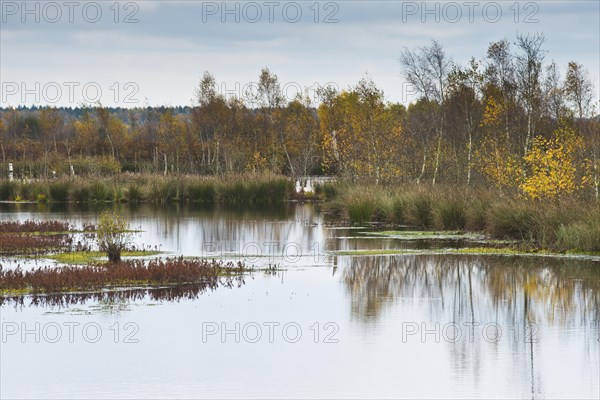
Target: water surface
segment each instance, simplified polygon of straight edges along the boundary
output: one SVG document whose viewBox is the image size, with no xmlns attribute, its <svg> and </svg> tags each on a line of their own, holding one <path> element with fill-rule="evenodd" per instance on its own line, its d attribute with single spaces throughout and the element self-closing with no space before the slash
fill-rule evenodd
<svg viewBox="0 0 600 400">
<path fill-rule="evenodd" d="M 122 206 L 122 210 L 140 232 L 134 239 L 139 246 L 159 249 L 171 255 L 200 256 L 241 260 L 258 265 L 277 264 L 281 269 L 275 273 L 257 272 L 244 277 L 242 285 L 197 293 L 138 290 L 78 299 L 59 305 L 23 299 L 22 303 L 7 302 L 0 308 L 2 327 L 0 370 L 0 398 L 96 398 L 297 397 L 516 398 L 600 398 L 600 264 L 596 262 L 519 257 L 412 254 L 388 256 L 338 256 L 331 250 L 407 248 L 406 241 L 364 236 L 362 230 L 333 226 L 313 205 L 290 205 L 260 209 Z M 95 221 L 98 210 L 30 205 L 2 205 L 0 219 L 65 219 L 77 224 Z M 36 260 L 37 265 L 48 265 L 48 260 Z M 26 263 L 3 260 L 4 265 Z"/>
</svg>

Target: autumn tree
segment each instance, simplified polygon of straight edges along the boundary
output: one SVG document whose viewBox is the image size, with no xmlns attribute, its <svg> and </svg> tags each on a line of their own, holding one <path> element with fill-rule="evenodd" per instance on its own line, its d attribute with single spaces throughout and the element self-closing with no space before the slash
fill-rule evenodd
<svg viewBox="0 0 600 400">
<path fill-rule="evenodd" d="M 529 172 L 524 182 L 520 185 L 520 189 L 528 196 L 533 199 L 553 199 L 557 200 L 562 196 L 573 192 L 582 186 L 583 181 L 578 174 L 578 168 L 576 154 L 581 148 L 583 144 L 582 139 L 572 127 L 562 123 L 559 129 L 555 130 L 549 140 L 539 135 L 534 138 L 531 148 L 524 157 L 525 165 Z"/>
<path fill-rule="evenodd" d="M 188 127 L 182 117 L 174 114 L 172 110 L 169 110 L 160 116 L 158 135 L 158 151 L 163 157 L 164 168 L 163 173 L 167 174 L 170 166 L 172 172 L 180 173 L 180 157 L 184 143 L 185 132 Z"/>
<path fill-rule="evenodd" d="M 432 179 L 432 184 L 437 183 L 444 133 L 444 129 L 446 118 L 445 110 L 448 84 L 448 75 L 452 67 L 452 61 L 445 52 L 441 44 L 434 40 L 429 47 L 421 47 L 415 50 L 405 48 L 401 55 L 400 60 L 404 77 L 427 101 L 432 100 L 438 103 L 439 108 L 438 115 L 437 138 L 437 145 L 435 155 L 434 171 Z"/>
<path fill-rule="evenodd" d="M 505 39 L 491 43 L 487 50 L 487 67 L 485 73 L 488 89 L 499 94 L 494 97 L 493 101 L 501 112 L 502 123 L 503 131 L 506 137 L 507 141 L 510 141 L 511 133 L 511 110 L 513 107 L 517 85 L 515 78 L 515 74 L 514 57 L 510 49 L 510 42 Z"/>
<path fill-rule="evenodd" d="M 582 65 L 576 62 L 572 61 L 568 64 L 564 87 L 565 96 L 578 119 L 576 124 L 580 133 L 586 141 L 585 151 L 586 157 L 588 185 L 593 188 L 596 200 L 600 201 L 600 128 L 598 120 L 598 108 L 592 107 L 593 91 L 593 85 L 588 73 Z M 595 110 L 596 113 L 595 118 L 588 118 L 593 115 Z"/>
<path fill-rule="evenodd" d="M 457 106 L 458 112 L 452 114 L 459 116 L 458 126 L 460 127 L 466 137 L 467 160 L 466 175 L 466 184 L 470 186 L 472 178 L 474 142 L 481 113 L 481 104 L 480 95 L 483 82 L 483 76 L 479 70 L 479 64 L 473 57 L 466 68 L 455 66 L 449 76 L 449 104 Z M 459 139 L 460 144 L 465 141 Z"/>
<path fill-rule="evenodd" d="M 544 89 L 544 107 L 549 118 L 557 122 L 565 116 L 566 101 L 565 98 L 565 92 L 561 78 L 560 72 L 556 63 L 553 60 L 546 68 L 545 72 Z"/>
<path fill-rule="evenodd" d="M 418 185 L 426 178 L 427 168 L 430 159 L 435 157 L 435 146 L 437 134 L 437 125 L 438 121 L 436 117 L 438 107 L 437 103 L 421 98 L 414 103 L 409 105 L 404 120 L 404 145 L 412 156 L 408 158 L 409 167 L 412 176 Z"/>
<path fill-rule="evenodd" d="M 197 101 L 198 107 L 194 112 L 193 118 L 194 122 L 194 129 L 196 130 L 200 143 L 201 159 L 200 163 L 204 171 L 219 173 L 221 172 L 221 156 L 228 115 L 229 110 L 224 96 L 219 92 L 215 78 L 212 74 L 206 71 L 203 76 L 197 92 Z"/>
<path fill-rule="evenodd" d="M 285 100 L 277 75 L 273 73 L 267 68 L 263 68 L 259 76 L 256 101 L 262 111 L 261 115 L 263 119 L 263 134 L 270 139 L 270 145 L 269 152 L 271 155 L 270 164 L 273 171 L 277 170 L 280 164 L 279 159 L 278 149 L 282 150 L 288 164 L 293 175 L 294 175 L 293 166 L 290 159 L 285 136 L 285 130 L 283 129 L 281 108 L 284 106 Z"/>
<path fill-rule="evenodd" d="M 74 143 L 74 149 L 79 152 L 80 156 L 87 155 L 96 155 L 96 145 L 98 137 L 98 125 L 96 120 L 88 110 L 84 109 L 82 118 L 74 121 L 73 126 L 75 134 Z"/>
<path fill-rule="evenodd" d="M 371 178 L 377 183 L 399 178 L 403 172 L 399 161 L 402 154 L 402 127 L 400 117 L 402 111 L 396 106 L 385 104 L 383 92 L 369 79 L 364 78 L 351 90 L 342 92 L 326 100 L 319 110 L 323 137 L 324 159 L 325 164 L 330 167 L 334 165 L 337 170 L 354 178 Z"/>
<path fill-rule="evenodd" d="M 0 114 L 0 148 L 2 155 L 2 163 L 6 162 L 6 155 L 4 143 L 5 139 L 6 128 L 5 125 L 3 118 L 2 119 Z"/>
<path fill-rule="evenodd" d="M 542 97 L 541 84 L 542 64 L 546 53 L 541 49 L 546 37 L 542 34 L 536 34 L 534 35 L 518 35 L 516 44 L 520 52 L 516 58 L 516 74 L 518 85 L 518 91 L 526 116 L 526 132 L 523 144 L 523 148 L 524 154 L 528 152 L 532 138 L 535 132 L 537 120 L 539 120 Z"/>
<path fill-rule="evenodd" d="M 41 110 L 40 115 L 40 119 L 41 129 L 45 147 L 46 153 L 48 151 L 47 147 L 50 140 L 51 140 L 55 154 L 58 153 L 57 138 L 58 135 L 62 129 L 64 122 L 58 110 L 54 108 L 45 107 Z"/>
<path fill-rule="evenodd" d="M 290 164 L 290 172 L 294 177 L 299 176 L 307 176 L 317 167 L 320 156 L 321 135 L 317 119 L 308 94 L 304 96 L 296 99 L 288 104 L 284 111 L 283 117 L 285 126 L 284 127 L 285 150 Z"/>
<path fill-rule="evenodd" d="M 587 116 L 591 102 L 593 86 L 586 71 L 582 65 L 576 62 L 572 61 L 568 63 L 564 90 L 567 98 L 576 112 L 577 117 L 581 119 Z"/>
</svg>

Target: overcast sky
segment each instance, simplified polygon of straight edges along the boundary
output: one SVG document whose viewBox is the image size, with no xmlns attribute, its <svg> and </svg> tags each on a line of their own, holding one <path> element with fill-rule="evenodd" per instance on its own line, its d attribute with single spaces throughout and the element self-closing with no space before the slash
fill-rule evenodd
<svg viewBox="0 0 600 400">
<path fill-rule="evenodd" d="M 318 86 L 332 84 L 342 89 L 354 85 L 366 74 L 383 90 L 389 101 L 405 103 L 413 98 L 403 81 L 398 60 L 401 49 L 428 45 L 432 39 L 439 40 L 456 63 L 465 64 L 471 56 L 483 59 L 490 42 L 505 38 L 514 43 L 517 34 L 545 33 L 546 61 L 556 60 L 563 72 L 570 59 L 585 64 L 598 92 L 600 77 L 600 4 L 599 0 L 583 1 L 410 2 L 406 1 L 277 1 L 235 2 L 163 1 L 29 2 L 0 0 L 0 30 L 1 106 L 38 103 L 74 107 L 85 101 L 126 107 L 152 105 L 191 105 L 200 78 L 206 69 L 214 74 L 223 94 L 244 96 L 244 88 L 250 89 L 264 66 L 277 74 L 290 99 L 303 87 L 313 94 Z"/>
</svg>

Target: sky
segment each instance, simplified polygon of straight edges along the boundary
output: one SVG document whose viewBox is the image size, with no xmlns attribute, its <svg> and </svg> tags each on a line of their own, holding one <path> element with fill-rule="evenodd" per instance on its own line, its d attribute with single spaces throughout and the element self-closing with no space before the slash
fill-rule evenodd
<svg viewBox="0 0 600 400">
<path fill-rule="evenodd" d="M 574 60 L 585 66 L 594 85 L 597 100 L 600 84 L 600 1 L 397 1 L 170 1 L 0 1 L 0 106 L 36 105 L 75 106 L 100 101 L 103 105 L 124 107 L 192 105 L 199 82 L 205 70 L 215 75 L 219 92 L 228 97 L 237 96 L 249 102 L 262 68 L 266 67 L 278 76 L 286 98 L 291 101 L 299 93 L 307 93 L 314 103 L 318 102 L 317 88 L 325 86 L 347 89 L 367 75 L 383 90 L 387 101 L 405 103 L 415 100 L 414 90 L 404 82 L 398 60 L 404 48 L 414 49 L 438 40 L 456 64 L 465 65 L 472 56 L 483 61 L 490 42 L 507 39 L 514 45 L 517 34 L 545 34 L 545 62 L 555 61 L 564 73 L 568 62 Z"/>
</svg>

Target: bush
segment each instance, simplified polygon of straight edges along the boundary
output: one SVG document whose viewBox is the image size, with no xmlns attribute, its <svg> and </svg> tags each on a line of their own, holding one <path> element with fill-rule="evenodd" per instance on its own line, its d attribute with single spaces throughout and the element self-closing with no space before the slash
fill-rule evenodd
<svg viewBox="0 0 600 400">
<path fill-rule="evenodd" d="M 100 250 L 106 252 L 110 263 L 117 263 L 121 261 L 121 252 L 125 250 L 130 243 L 132 234 L 129 230 L 129 221 L 125 218 L 115 213 L 107 212 L 103 212 L 99 217 L 97 227 L 97 235 L 98 245 Z"/>
</svg>

